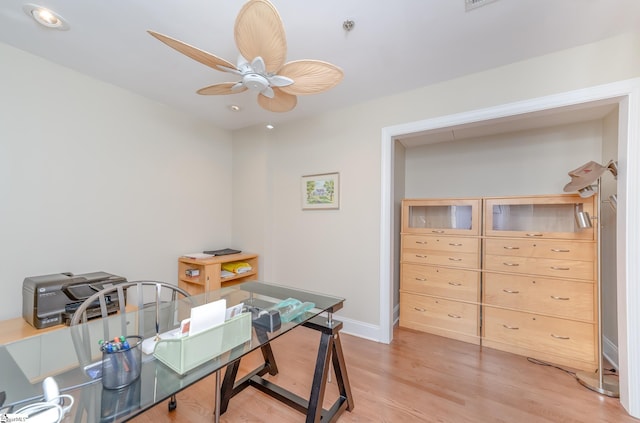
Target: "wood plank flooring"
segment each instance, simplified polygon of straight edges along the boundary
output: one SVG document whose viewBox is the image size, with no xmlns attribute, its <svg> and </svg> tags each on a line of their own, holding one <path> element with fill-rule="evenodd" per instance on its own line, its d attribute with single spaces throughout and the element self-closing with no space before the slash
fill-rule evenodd
<svg viewBox="0 0 640 423">
<path fill-rule="evenodd" d="M 343 334 L 341 338 L 356 409 L 342 414 L 338 421 L 342 423 L 355 422 L 396 423 L 423 422 L 480 423 L 487 422 L 506 423 L 551 422 L 574 423 L 636 423 L 640 421 L 629 416 L 617 400 L 600 395 L 583 387 L 572 376 L 554 368 L 532 364 L 524 357 L 406 329 L 396 329 L 394 340 L 390 346 Z M 317 332 L 301 327 L 275 341 L 272 345 L 280 373 L 269 379 L 302 396 L 308 396 L 319 337 Z M 304 423 L 303 415 L 253 388 L 248 388 L 231 400 L 228 411 L 220 417 L 224 423 Z M 169 414 L 166 403 L 161 404 L 134 419 L 137 423 L 173 421 L 195 422 L 213 422 L 214 377 L 212 376 L 178 394 L 178 408 Z M 334 383 L 329 383 L 325 397 L 325 409 L 335 400 L 338 392 Z M 245 371 L 257 363 L 260 357 L 256 354 L 245 359 L 242 367 Z"/>
</svg>

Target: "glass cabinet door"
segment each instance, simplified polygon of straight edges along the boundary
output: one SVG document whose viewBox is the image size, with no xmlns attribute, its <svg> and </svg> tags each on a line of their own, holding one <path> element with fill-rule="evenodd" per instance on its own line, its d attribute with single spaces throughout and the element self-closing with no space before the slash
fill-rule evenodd
<svg viewBox="0 0 640 423">
<path fill-rule="evenodd" d="M 575 239 L 594 239 L 594 228 L 582 229 L 578 226 L 577 219 L 578 212 L 587 212 L 589 216 L 594 217 L 594 198 L 582 198 L 577 194 L 552 196 L 501 198 L 485 198 L 484 214 L 485 224 L 484 234 L 488 236 L 527 237 Z"/>
<path fill-rule="evenodd" d="M 404 233 L 410 233 L 464 235 L 479 235 L 480 231 L 480 199 L 432 199 L 426 200 L 408 199 L 403 201 L 402 224 Z"/>
</svg>

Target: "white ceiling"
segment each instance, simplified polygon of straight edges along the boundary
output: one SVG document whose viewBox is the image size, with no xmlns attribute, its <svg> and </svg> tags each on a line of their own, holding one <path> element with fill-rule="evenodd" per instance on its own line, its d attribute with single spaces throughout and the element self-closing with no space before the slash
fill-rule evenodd
<svg viewBox="0 0 640 423">
<path fill-rule="evenodd" d="M 232 130 L 265 122 L 279 123 L 346 106 L 602 39 L 640 28 L 640 0 L 499 0 L 465 13 L 465 0 L 330 0 L 314 1 L 272 0 L 284 22 L 288 44 L 287 60 L 318 59 L 336 64 L 344 70 L 345 78 L 339 85 L 326 93 L 300 97 L 296 109 L 287 113 L 274 113 L 261 110 L 252 92 L 223 96 L 201 96 L 194 93 L 197 89 L 220 82 L 234 82 L 235 76 L 211 69 L 180 54 L 147 34 L 149 29 L 171 36 L 235 63 L 238 54 L 233 40 L 233 23 L 245 0 L 32 0 L 57 12 L 70 23 L 70 31 L 59 31 L 40 27 L 22 10 L 27 1 L 1 0 L 0 5 L 0 41 L 207 120 L 222 128 Z M 356 21 L 353 30 L 347 33 L 341 26 L 347 18 Z M 231 112 L 227 107 L 232 104 L 242 106 L 242 112 Z"/>
</svg>

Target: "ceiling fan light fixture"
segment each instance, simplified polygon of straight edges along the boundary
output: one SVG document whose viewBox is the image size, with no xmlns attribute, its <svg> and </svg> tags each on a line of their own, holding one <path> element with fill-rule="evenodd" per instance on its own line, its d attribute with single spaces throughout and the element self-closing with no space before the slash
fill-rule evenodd
<svg viewBox="0 0 640 423">
<path fill-rule="evenodd" d="M 34 19 L 40 25 L 48 28 L 60 30 L 68 30 L 70 27 L 67 21 L 58 14 L 47 8 L 33 4 L 25 4 L 23 7 L 23 11 Z"/>
<path fill-rule="evenodd" d="M 255 91 L 260 92 L 267 88 L 269 84 L 268 80 L 264 76 L 254 73 L 244 75 L 243 80 L 244 85 L 249 89 Z"/>
<path fill-rule="evenodd" d="M 330 63 L 318 60 L 298 60 L 285 63 L 287 46 L 283 23 L 275 7 L 267 0 L 248 0 L 237 15 L 234 27 L 234 37 L 239 53 L 237 66 L 217 56 L 165 35 L 149 30 L 150 35 L 188 57 L 216 70 L 241 76 L 241 81 L 219 83 L 199 89 L 196 93 L 202 95 L 224 95 L 240 93 L 249 90 L 258 94 L 256 98 L 259 105 L 267 111 L 281 113 L 291 111 L 297 105 L 297 96 L 321 93 L 335 87 L 344 77 L 341 69 Z"/>
</svg>

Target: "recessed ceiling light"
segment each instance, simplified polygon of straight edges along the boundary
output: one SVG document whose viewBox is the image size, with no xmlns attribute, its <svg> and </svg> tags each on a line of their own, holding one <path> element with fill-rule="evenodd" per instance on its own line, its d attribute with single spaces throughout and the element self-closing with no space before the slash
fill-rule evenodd
<svg viewBox="0 0 640 423">
<path fill-rule="evenodd" d="M 267 123 L 266 128 L 270 130 L 273 129 L 274 129 L 274 125 L 270 124 L 268 124 Z"/>
<path fill-rule="evenodd" d="M 235 105 L 230 105 L 229 108 L 231 111 L 236 112 L 240 111 L 241 109 L 241 107 L 237 105 L 233 104 Z"/>
<path fill-rule="evenodd" d="M 39 24 L 45 27 L 60 30 L 67 30 L 70 28 L 68 23 L 58 14 L 44 7 L 32 4 L 27 4 L 23 6 L 24 12 L 35 20 Z"/>
</svg>

